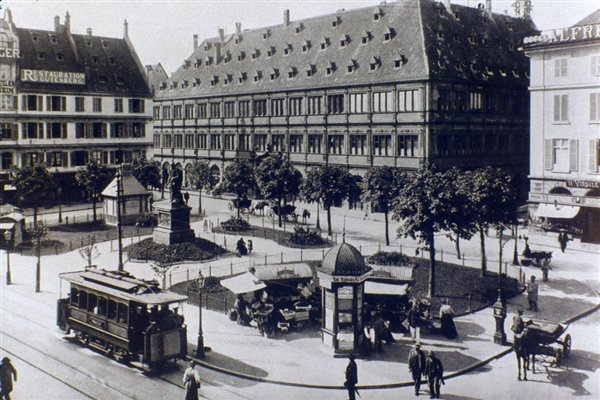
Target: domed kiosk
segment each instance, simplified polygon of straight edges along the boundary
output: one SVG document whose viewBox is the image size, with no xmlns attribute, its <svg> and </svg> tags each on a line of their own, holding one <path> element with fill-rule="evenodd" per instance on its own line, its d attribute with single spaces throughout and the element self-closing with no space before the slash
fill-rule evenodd
<svg viewBox="0 0 600 400">
<path fill-rule="evenodd" d="M 364 284 L 371 272 L 369 267 L 365 264 L 362 254 L 350 244 L 344 242 L 329 250 L 324 256 L 321 266 L 317 268 L 317 275 L 322 292 L 322 325 L 321 329 L 323 343 L 330 347 L 334 350 L 334 356 L 345 356 L 352 353 L 358 353 L 362 346 L 364 338 L 363 333 L 363 307 Z"/>
</svg>

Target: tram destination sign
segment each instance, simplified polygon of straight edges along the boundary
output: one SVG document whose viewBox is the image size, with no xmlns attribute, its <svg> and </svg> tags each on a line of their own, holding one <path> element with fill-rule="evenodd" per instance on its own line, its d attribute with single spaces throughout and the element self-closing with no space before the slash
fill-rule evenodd
<svg viewBox="0 0 600 400">
<path fill-rule="evenodd" d="M 85 85 L 86 81 L 85 73 L 75 72 L 52 71 L 23 69 L 21 71 L 21 81 L 28 82 L 62 84 Z"/>
</svg>

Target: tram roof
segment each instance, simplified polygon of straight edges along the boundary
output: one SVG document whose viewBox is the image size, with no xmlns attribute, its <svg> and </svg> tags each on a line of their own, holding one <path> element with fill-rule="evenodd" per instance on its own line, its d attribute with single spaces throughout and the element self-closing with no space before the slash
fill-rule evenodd
<svg viewBox="0 0 600 400">
<path fill-rule="evenodd" d="M 60 278 L 84 288 L 107 294 L 109 296 L 118 298 L 129 301 L 133 301 L 144 304 L 157 305 L 176 303 L 187 300 L 187 296 L 160 289 L 155 281 L 148 281 L 137 279 L 130 274 L 116 271 L 109 271 L 93 268 L 82 271 L 69 272 L 59 274 Z"/>
</svg>

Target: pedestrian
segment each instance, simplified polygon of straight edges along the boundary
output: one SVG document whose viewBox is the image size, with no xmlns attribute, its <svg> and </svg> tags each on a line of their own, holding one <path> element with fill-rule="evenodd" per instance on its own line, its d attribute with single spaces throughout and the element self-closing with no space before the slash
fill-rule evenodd
<svg viewBox="0 0 600 400">
<path fill-rule="evenodd" d="M 358 393 L 356 386 L 358 382 L 357 371 L 357 365 L 355 361 L 355 355 L 350 353 L 349 358 L 349 362 L 346 369 L 344 386 L 347 388 L 348 392 L 349 400 L 356 400 L 355 394 Z"/>
<path fill-rule="evenodd" d="M 203 223 L 203 230 L 204 232 L 208 232 L 209 231 L 208 226 L 208 221 L 206 218 Z"/>
<path fill-rule="evenodd" d="M 374 348 L 373 344 L 374 336 L 373 328 L 372 323 L 370 320 L 369 322 L 365 323 L 363 331 L 364 336 L 363 343 L 363 353 L 364 355 L 368 355 Z"/>
<path fill-rule="evenodd" d="M 523 311 L 524 310 L 520 309 L 516 312 L 518 313 L 513 318 L 513 323 L 511 327 L 511 331 L 513 331 L 514 335 L 513 344 L 516 340 L 523 331 L 525 326 L 523 319 L 522 320 Z"/>
<path fill-rule="evenodd" d="M 408 360 L 408 365 L 412 378 L 414 382 L 415 395 L 418 396 L 420 388 L 422 374 L 424 373 L 426 362 L 425 355 L 421 349 L 420 343 L 416 342 L 409 353 Z"/>
<path fill-rule="evenodd" d="M 441 321 L 441 326 L 442 332 L 446 338 L 453 339 L 457 337 L 457 332 L 456 327 L 453 320 L 454 315 L 454 311 L 450 305 L 448 299 L 443 299 L 442 304 L 440 308 L 439 314 Z"/>
<path fill-rule="evenodd" d="M 252 253 L 253 249 L 253 242 L 250 238 L 247 242 L 247 246 L 248 254 Z"/>
<path fill-rule="evenodd" d="M 188 203 L 190 196 L 188 192 L 185 192 L 183 195 L 183 196 L 185 203 L 185 204 L 187 207 Z"/>
<path fill-rule="evenodd" d="M 434 352 L 430 350 L 427 357 L 425 367 L 425 371 L 424 373 L 427 378 L 427 380 L 430 392 L 430 398 L 440 398 L 440 388 L 441 384 L 445 384 L 443 377 L 444 370 L 440 359 L 436 357 Z"/>
<path fill-rule="evenodd" d="M 422 322 L 422 318 L 421 313 L 419 309 L 419 302 L 414 298 L 412 306 L 408 313 L 408 321 L 410 329 L 412 339 L 417 342 L 420 342 L 421 338 L 420 337 L 420 331 Z"/>
<path fill-rule="evenodd" d="M 16 383 L 17 379 L 17 374 L 16 370 L 8 357 L 4 357 L 0 365 L 0 385 L 1 383 L 0 398 L 2 400 L 11 400 L 10 394 L 13 389 L 13 376 Z"/>
<path fill-rule="evenodd" d="M 374 320 L 373 324 L 374 338 L 374 349 L 377 353 L 382 351 L 382 342 L 385 337 L 385 329 L 386 331 L 385 322 L 380 313 L 377 313 Z"/>
<path fill-rule="evenodd" d="M 243 238 L 241 238 L 237 241 L 236 248 L 238 255 L 238 257 L 240 257 L 247 254 L 247 248 L 245 242 Z"/>
<path fill-rule="evenodd" d="M 532 275 L 530 279 L 530 281 L 527 285 L 527 291 L 529 306 L 528 310 L 532 310 L 535 312 L 539 311 L 538 310 L 537 302 L 538 300 L 538 283 L 536 283 L 536 277 Z"/>
<path fill-rule="evenodd" d="M 565 252 L 569 238 L 567 232 L 563 229 L 561 229 L 558 236 L 558 240 L 560 245 L 561 252 Z"/>
<path fill-rule="evenodd" d="M 550 259 L 546 258 L 547 259 L 539 260 L 537 262 L 542 272 L 542 281 L 544 282 L 548 282 L 548 275 L 550 268 L 551 270 L 550 263 Z"/>
<path fill-rule="evenodd" d="M 197 364 L 196 360 L 191 360 L 189 366 L 185 371 L 183 378 L 183 382 L 185 387 L 186 393 L 185 400 L 199 400 L 198 391 L 201 386 L 200 377 L 198 371 L 194 368 Z"/>
</svg>

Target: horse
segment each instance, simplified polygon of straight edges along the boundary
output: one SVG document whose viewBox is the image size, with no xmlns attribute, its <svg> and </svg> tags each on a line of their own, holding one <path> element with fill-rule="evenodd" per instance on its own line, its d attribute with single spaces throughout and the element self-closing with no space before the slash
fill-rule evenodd
<svg viewBox="0 0 600 400">
<path fill-rule="evenodd" d="M 536 342 L 535 332 L 532 330 L 527 328 L 519 335 L 515 335 L 514 339 L 513 348 L 517 359 L 518 371 L 518 380 L 521 381 L 521 361 L 523 361 L 523 380 L 527 381 L 527 370 L 529 369 L 530 361 L 529 356 L 531 356 L 532 373 L 535 374 L 535 356 L 537 343 Z"/>
<path fill-rule="evenodd" d="M 307 209 L 304 209 L 302 213 L 302 215 L 303 223 L 306 224 L 308 218 L 309 220 L 311 216 L 310 210 L 309 212 Z"/>
<path fill-rule="evenodd" d="M 255 204 L 254 207 L 251 208 L 250 212 L 255 215 L 257 215 L 256 213 L 257 210 L 259 213 L 258 215 L 264 215 L 264 209 L 267 205 L 268 207 L 268 202 L 264 201 L 260 201 Z"/>
</svg>

